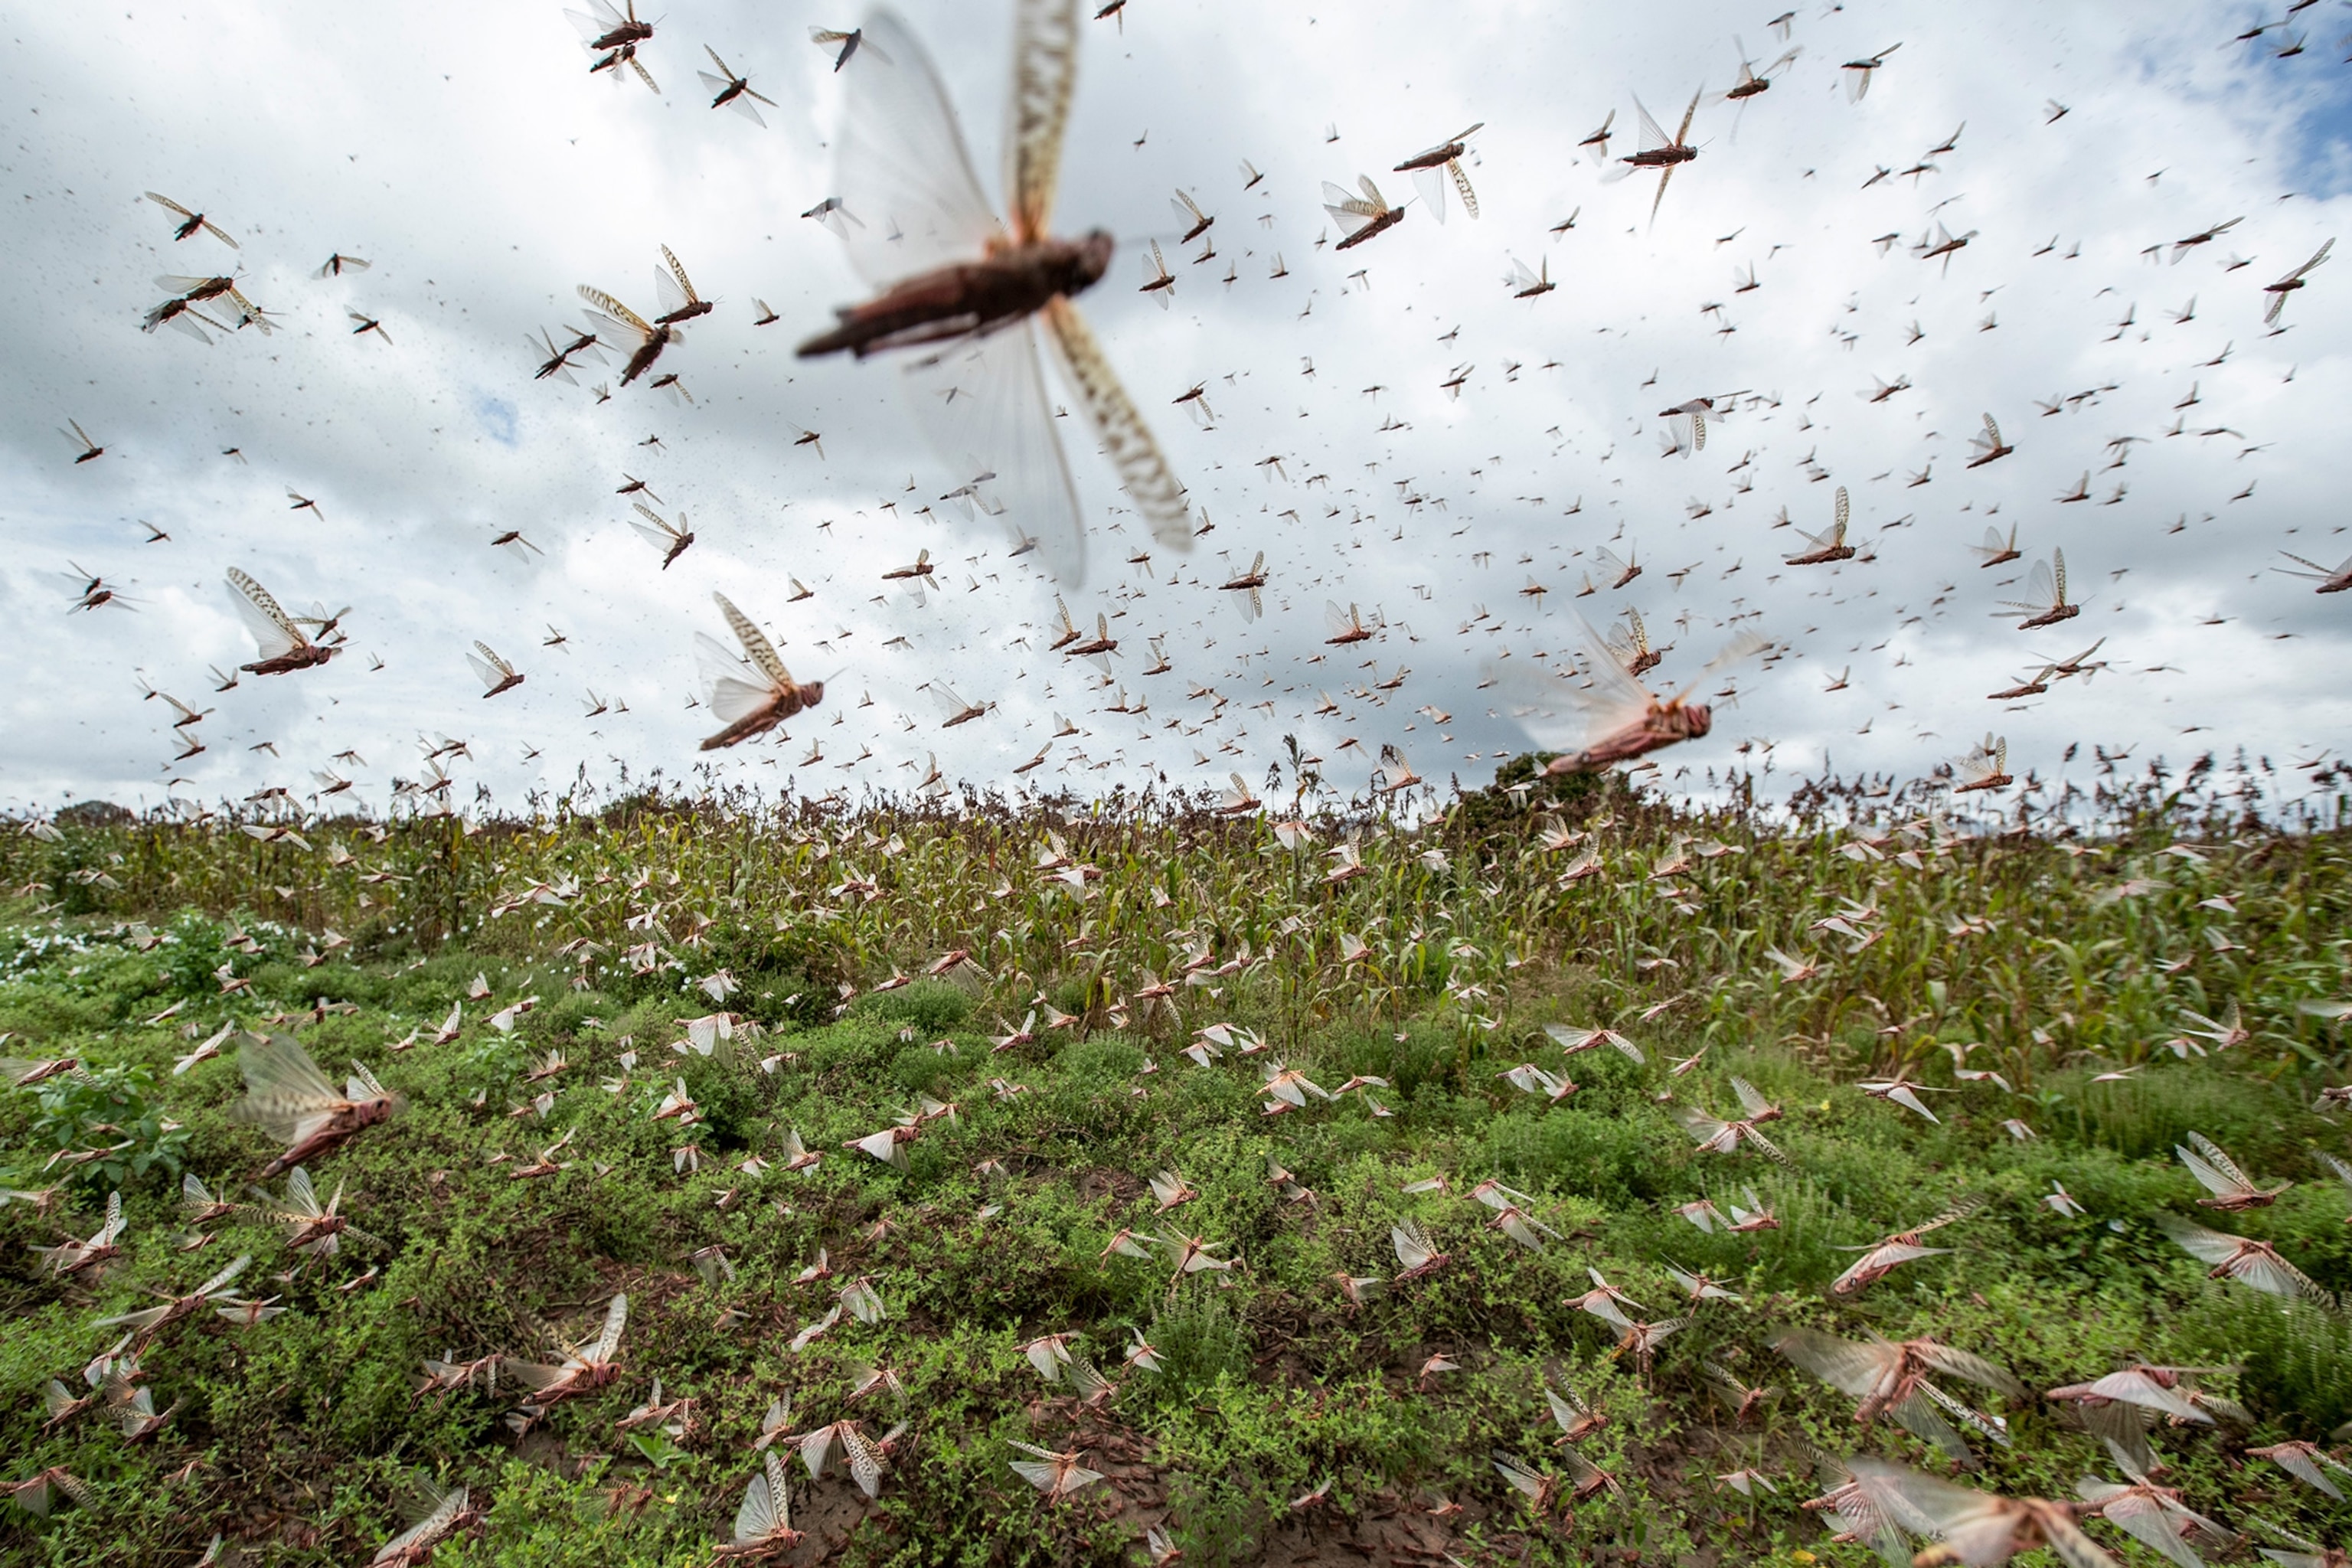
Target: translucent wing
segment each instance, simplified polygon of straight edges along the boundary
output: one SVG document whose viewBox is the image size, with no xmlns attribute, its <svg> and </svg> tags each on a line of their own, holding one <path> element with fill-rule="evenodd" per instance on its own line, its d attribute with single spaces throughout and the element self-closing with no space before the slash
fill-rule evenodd
<svg viewBox="0 0 2352 1568">
<path fill-rule="evenodd" d="M 289 1037 L 247 1037 L 239 1045 L 238 1057 L 248 1096 L 231 1109 L 231 1119 L 257 1126 L 278 1142 L 293 1142 L 345 1101 L 301 1047 Z"/>
<path fill-rule="evenodd" d="M 1877 1384 L 1888 1364 L 1885 1353 L 1876 1346 L 1844 1341 L 1815 1331 L 1800 1329 L 1787 1333 L 1774 1342 L 1773 1348 L 1791 1362 L 1828 1382 L 1842 1392 L 1858 1398 L 1868 1394 Z"/>
<path fill-rule="evenodd" d="M 1664 147 L 1669 144 L 1669 139 L 1636 96 L 1634 100 L 1640 126 L 1639 140 L 1641 148 L 1646 151 Z"/>
<path fill-rule="evenodd" d="M 838 1428 L 829 1425 L 811 1432 L 801 1440 L 800 1453 L 813 1480 L 821 1478 L 828 1462 L 832 1445 Z"/>
<path fill-rule="evenodd" d="M 1586 645 L 1584 665 L 1589 684 L 1526 665 L 1487 665 L 1486 671 L 1517 703 L 1510 714 L 1538 744 L 1565 751 L 1580 750 L 1591 739 L 1618 731 L 1642 719 L 1656 699 L 1615 659 L 1599 632 L 1580 615 L 1577 618 Z"/>
<path fill-rule="evenodd" d="M 990 490 L 1002 505 L 1001 520 L 1010 535 L 1034 534 L 1055 578 L 1074 588 L 1083 583 L 1086 564 L 1085 532 L 1076 490 L 1053 421 L 1031 323 L 1025 321 L 931 357 L 915 361 L 906 369 L 917 422 L 942 462 L 958 477 L 992 471 Z"/>
<path fill-rule="evenodd" d="M 1361 176 L 1360 180 L 1365 194 L 1360 196 L 1328 182 L 1324 182 L 1323 192 L 1327 213 L 1346 235 L 1351 236 L 1391 209 L 1368 176 Z"/>
<path fill-rule="evenodd" d="M 256 639 L 263 660 L 277 658 L 293 650 L 306 641 L 294 627 L 292 622 L 268 590 L 241 570 L 229 568 L 226 577 L 234 591 L 232 600 Z"/>
<path fill-rule="evenodd" d="M 487 688 L 498 686 L 503 679 L 500 672 L 474 653 L 469 652 L 465 656 L 469 666 Z"/>
<path fill-rule="evenodd" d="M 2089 1392 L 2115 1401 L 2160 1410 L 2186 1421 L 2211 1425 L 2211 1417 L 2187 1400 L 2177 1389 L 2166 1387 L 2144 1372 L 2134 1370 L 2104 1377 L 2088 1385 Z"/>
<path fill-rule="evenodd" d="M 1555 1420 L 1564 1432 L 1572 1430 L 1590 1412 L 1579 1402 L 1563 1398 L 1546 1386 L 1543 1391 Z"/>
<path fill-rule="evenodd" d="M 785 1521 L 779 1512 L 779 1499 L 784 1495 L 782 1468 L 772 1453 L 769 1453 L 763 1473 L 756 1474 L 749 1484 L 733 1524 L 733 1538 L 736 1545 L 747 1545 L 766 1540 Z"/>
<path fill-rule="evenodd" d="M 1080 13 L 1076 0 L 1021 0 L 1015 21 L 1013 72 L 1005 141 L 1005 186 L 1015 238 L 1024 241 L 1044 237 L 1055 197 L 1065 129 L 1075 80 Z"/>
<path fill-rule="evenodd" d="M 290 1211 L 306 1218 L 318 1218 L 322 1212 L 311 1180 L 304 1168 L 298 1166 L 289 1173 L 287 1187 L 288 1205 Z"/>
<path fill-rule="evenodd" d="M 1049 328 L 1048 337 L 1065 377 L 1075 389 L 1125 489 L 1161 546 L 1181 552 L 1189 551 L 1192 538 L 1188 498 L 1081 315 L 1066 298 L 1055 297 L 1041 311 Z"/>
<path fill-rule="evenodd" d="M 1411 175 L 1416 191 L 1420 195 L 1429 215 L 1442 226 L 1445 218 L 1446 164 L 1411 170 Z"/>
<path fill-rule="evenodd" d="M 1492 1462 L 1498 1474 L 1514 1489 L 1531 1500 L 1541 1500 L 1547 1489 L 1544 1478 L 1513 1458 L 1497 1453 L 1492 1456 Z"/>
<path fill-rule="evenodd" d="M 721 595 L 714 593 L 713 597 L 752 663 L 779 685 L 790 683 L 789 673 L 770 640 L 759 627 Z"/>
<path fill-rule="evenodd" d="M 661 515 L 641 500 L 636 500 L 637 516 L 646 521 L 630 521 L 628 526 L 637 530 L 645 542 L 657 550 L 667 550 L 677 542 L 677 531 Z"/>
<path fill-rule="evenodd" d="M 837 188 L 869 221 L 844 233 L 851 263 L 864 280 L 877 287 L 952 261 L 973 259 L 1003 232 L 982 189 L 952 107 L 928 53 L 895 13 L 875 12 L 865 24 L 860 72 L 846 81 L 836 161 Z"/>
<path fill-rule="evenodd" d="M 1050 1493 L 1057 1489 L 1062 1475 L 1057 1466 L 1052 1463 L 1032 1460 L 1013 1460 L 1009 1462 L 1016 1473 L 1041 1490 Z"/>
<path fill-rule="evenodd" d="M 2057 586 L 2052 567 L 2048 562 L 2036 562 L 2029 576 L 2027 591 L 2030 601 L 2039 606 L 2052 605 L 2057 602 Z"/>
<path fill-rule="evenodd" d="M 2200 1133 L 2191 1132 L 2189 1136 L 2197 1152 L 2193 1152 L 2188 1148 L 2176 1146 L 2176 1155 L 2199 1181 L 2215 1194 L 2225 1194 L 2252 1190 L 2253 1184 L 2228 1154 Z"/>
<path fill-rule="evenodd" d="M 685 285 L 685 272 L 665 245 L 662 248 L 668 266 L 654 268 L 659 313 L 665 315 L 685 309 L 691 301 L 692 296 Z"/>
<path fill-rule="evenodd" d="M 468 1489 L 461 1488 L 441 1494 L 428 1483 L 425 1483 L 426 1496 L 432 1500 L 432 1506 L 414 1525 L 384 1544 L 372 1561 L 376 1563 L 407 1563 L 409 1548 L 438 1541 L 468 1502 Z"/>
<path fill-rule="evenodd" d="M 2051 573 L 2054 587 L 2054 596 L 2052 601 L 2053 605 L 2065 603 L 2066 591 L 2065 564 L 2062 550 L 2053 548 Z"/>
<path fill-rule="evenodd" d="M 2128 1488 L 2087 1480 L 2079 1488 L 2086 1500 L 2102 1505 L 2102 1516 L 2110 1523 L 2186 1568 L 2203 1568 L 2202 1560 L 2186 1542 L 2162 1506 L 2153 1499 L 2135 1494 Z"/>
<path fill-rule="evenodd" d="M 198 1287 L 194 1294 L 208 1297 L 223 1290 L 245 1271 L 253 1260 L 250 1253 L 240 1256 L 209 1279 Z"/>
<path fill-rule="evenodd" d="M 586 0 L 591 11 L 585 14 L 567 9 L 564 14 L 580 34 L 584 43 L 589 43 L 623 26 L 625 19 L 604 0 Z"/>
</svg>

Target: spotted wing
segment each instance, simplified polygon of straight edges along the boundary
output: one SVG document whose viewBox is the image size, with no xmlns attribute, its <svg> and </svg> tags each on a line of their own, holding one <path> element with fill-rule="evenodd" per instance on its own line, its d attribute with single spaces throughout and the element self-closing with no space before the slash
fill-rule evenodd
<svg viewBox="0 0 2352 1568">
<path fill-rule="evenodd" d="M 1047 398 L 1033 327 L 1026 321 L 909 363 L 906 371 L 917 423 L 949 471 L 960 478 L 992 471 L 991 489 L 1003 509 L 998 515 L 1010 538 L 1034 534 L 1053 576 L 1072 589 L 1083 584 L 1086 566 L 1086 538 L 1078 501 Z"/>
<path fill-rule="evenodd" d="M 628 1298 L 625 1292 L 613 1297 L 598 1338 L 584 1358 L 593 1363 L 610 1363 L 616 1353 L 628 1312 Z"/>
<path fill-rule="evenodd" d="M 851 265 L 867 283 L 878 287 L 953 261 L 975 259 L 1003 231 L 982 189 L 951 104 L 930 58 L 903 21 L 887 9 L 870 15 L 865 25 L 860 71 L 846 80 L 835 164 L 837 187 L 845 206 L 862 218 L 864 226 L 843 226 Z"/>
<path fill-rule="evenodd" d="M 1449 162 L 1445 167 L 1467 216 L 1475 220 L 1479 216 L 1479 209 L 1475 195 L 1459 159 Z"/>
<path fill-rule="evenodd" d="M 1021 0 L 1015 21 L 1013 71 L 1005 139 L 1005 188 L 1015 237 L 1024 242 L 1045 237 L 1054 201 L 1069 105 L 1075 84 L 1080 12 L 1076 0 Z"/>
<path fill-rule="evenodd" d="M 654 334 L 653 327 L 615 298 L 604 291 L 583 284 L 576 287 L 580 297 L 593 308 L 590 313 L 601 332 L 610 331 L 614 338 L 625 342 L 633 337 L 641 342 Z"/>
<path fill-rule="evenodd" d="M 666 244 L 660 247 L 667 268 L 656 268 L 657 288 L 665 295 L 664 314 L 699 300 L 682 265 Z M 674 300 L 666 297 L 674 290 L 677 297 Z"/>
<path fill-rule="evenodd" d="M 870 1500 L 878 1496 L 885 1463 L 879 1449 L 854 1425 L 844 1423 L 836 1430 L 843 1446 L 845 1460 L 853 1479 Z"/>
<path fill-rule="evenodd" d="M 713 597 L 751 660 L 760 670 L 780 685 L 791 683 L 789 673 L 769 638 L 755 624 L 723 595 L 714 592 Z"/>
<path fill-rule="evenodd" d="M 240 569 L 229 568 L 226 578 L 234 591 L 233 602 L 257 640 L 261 658 L 266 660 L 285 655 L 307 641 L 270 593 Z"/>
<path fill-rule="evenodd" d="M 1129 496 L 1161 546 L 1180 552 L 1190 551 L 1192 541 L 1191 513 L 1186 494 L 1081 314 L 1066 299 L 1056 297 L 1042 310 L 1062 374 L 1074 389 Z"/>
</svg>

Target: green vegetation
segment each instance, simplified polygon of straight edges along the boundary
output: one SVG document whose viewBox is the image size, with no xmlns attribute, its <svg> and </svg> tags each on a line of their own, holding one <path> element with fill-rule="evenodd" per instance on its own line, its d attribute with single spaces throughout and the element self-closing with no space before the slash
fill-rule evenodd
<svg viewBox="0 0 2352 1568">
<path fill-rule="evenodd" d="M 791 1468 L 798 1563 L 1137 1563 L 1155 1525 L 1193 1562 L 1873 1562 L 1808 1513 L 1815 1450 L 1943 1468 L 1933 1449 L 1772 1352 L 1790 1328 L 1941 1339 L 2014 1373 L 2031 1397 L 1982 1396 L 2010 1441 L 1972 1440 L 1985 1489 L 2061 1499 L 2116 1466 L 2044 1390 L 2146 1362 L 2238 1368 L 2204 1384 L 2252 1410 L 2253 1427 L 2157 1427 L 2152 1440 L 2189 1505 L 2249 1532 L 2268 1521 L 2340 1544 L 2352 1511 L 2245 1450 L 2352 1421 L 2352 1328 L 2336 1310 L 2215 1280 L 2150 1222 L 2167 1210 L 2265 1241 L 2328 1291 L 2352 1291 L 2351 1195 L 2315 1158 L 2352 1145 L 2314 1097 L 2352 1074 L 2339 1000 L 2352 993 L 2352 838 L 2340 817 L 2265 823 L 2259 776 L 2199 769 L 1988 824 L 1954 823 L 1905 794 L 1809 790 L 1793 816 L 1675 813 L 1618 787 L 1479 795 L 1418 823 L 1323 814 L 1302 829 L 1163 802 L 768 807 L 660 796 L 520 821 L 76 820 L 0 835 L 0 1055 L 80 1065 L 0 1095 L 0 1185 L 48 1197 L 0 1207 L 0 1481 L 58 1465 L 91 1484 L 91 1504 L 0 1516 L 0 1559 L 65 1564 L 192 1563 L 215 1531 L 255 1563 L 361 1563 L 400 1530 L 412 1479 L 468 1487 L 486 1521 L 438 1548 L 439 1564 L 689 1564 L 727 1538 L 772 1399 L 790 1398 L 793 1432 L 856 1418 L 869 1439 L 905 1421 L 874 1503 L 842 1473 Z M 235 1202 L 281 1145 L 228 1113 L 243 1097 L 234 1026 L 295 1036 L 331 1079 L 362 1063 L 405 1104 L 305 1168 L 353 1226 L 333 1258 L 299 1256 L 258 1206 L 186 1228 L 181 1173 Z M 95 1321 L 182 1293 L 250 1251 L 237 1291 L 284 1310 L 247 1327 L 205 1311 L 161 1333 L 141 1368 L 164 1426 L 132 1445 L 99 1407 L 45 1432 L 42 1397 L 115 1342 Z M 514 1432 L 512 1375 L 416 1398 L 425 1359 L 559 1361 L 620 1291 L 631 1300 L 616 1379 Z M 1565 1479 L 1545 1384 L 1610 1417 L 1578 1450 L 1622 1489 L 1534 1516 L 1489 1460 L 1496 1449 Z M 1947 1247 L 1849 1299 L 1826 1290 L 1864 1246 L 1973 1195 L 1987 1206 L 1927 1239 Z M 1785 1111 L 1767 1131 L 1788 1162 L 1696 1150 L 1676 1110 L 1736 1114 L 1735 1076 Z M 1570 1307 L 1591 1267 L 1656 1318 L 1692 1311 L 1643 1376 L 1610 1322 Z M 2284 1194 L 2271 1206 L 2216 1215 L 2171 1151 L 2197 1132 Z M 1013 1438 L 1084 1456 L 1108 1480 L 1051 1503 L 1013 1473 Z M 29 1249 L 93 1234 L 118 1190 L 129 1222 L 113 1268 L 73 1280 Z M 1022 1347 L 1057 1332 L 1118 1385 L 1096 1405 L 1041 1380 Z M 1391 1227 L 1411 1218 L 1451 1262 L 1351 1304 L 1341 1279 L 1394 1279 Z M 1471 1190 L 1495 1179 L 1532 1196 L 1541 1251 L 1510 1239 Z M 1677 1211 L 1705 1197 L 1727 1213 L 1752 1187 L 1779 1228 L 1704 1232 Z M 1166 1249 L 1109 1250 L 1122 1228 L 1205 1243 L 1215 1267 L 1177 1279 Z M 1275 1063 L 1329 1091 L 1360 1076 L 1386 1081 L 1269 1114 Z M 1547 1025 L 1614 1027 L 1643 1051 L 1563 1053 Z M 884 1307 L 791 1348 L 863 1276 Z M 1706 1368 L 1780 1391 L 1744 1425 Z M 1934 1123 L 1854 1087 L 1902 1077 L 1925 1085 Z M 1501 1076 L 1525 1062 L 1577 1082 L 1557 1104 Z M 849 1148 L 907 1116 L 902 1169 Z M 621 1431 L 655 1381 L 691 1410 Z M 1738 1293 L 1688 1310 L 1669 1262 Z M 1148 1182 L 1167 1170 L 1198 1195 L 1159 1215 Z M 1780 1487 L 1747 1499 L 1714 1479 L 1747 1466 Z M 904 1386 L 851 1401 L 870 1366 Z M 785 1171 L 792 1132 L 822 1162 Z M 2095 1522 L 2119 1558 L 2155 1559 Z M 1160 1370 L 1121 1365 L 1139 1335 Z"/>
</svg>

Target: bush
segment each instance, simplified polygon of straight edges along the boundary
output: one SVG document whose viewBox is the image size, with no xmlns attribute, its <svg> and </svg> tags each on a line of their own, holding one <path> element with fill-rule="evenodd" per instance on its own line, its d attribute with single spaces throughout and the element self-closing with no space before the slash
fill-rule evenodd
<svg viewBox="0 0 2352 1568">
<path fill-rule="evenodd" d="M 115 1066 L 84 1069 L 50 1079 L 35 1087 L 40 1106 L 32 1128 L 36 1138 L 59 1152 L 96 1153 L 69 1166 L 69 1179 L 87 1185 L 121 1189 L 160 1168 L 167 1182 L 177 1181 L 189 1133 L 169 1121 L 151 1100 L 156 1083 L 152 1070 L 142 1067 Z"/>
</svg>

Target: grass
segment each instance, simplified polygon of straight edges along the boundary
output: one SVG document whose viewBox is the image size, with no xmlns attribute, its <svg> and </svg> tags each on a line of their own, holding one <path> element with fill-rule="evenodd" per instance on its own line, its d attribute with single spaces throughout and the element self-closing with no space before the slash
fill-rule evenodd
<svg viewBox="0 0 2352 1568">
<path fill-rule="evenodd" d="M 57 1194 L 0 1209 L 0 1479 L 60 1465 L 93 1486 L 92 1505 L 0 1521 L 0 1558 L 74 1564 L 192 1563 L 215 1531 L 257 1563 L 362 1562 L 398 1531 L 413 1477 L 469 1486 L 487 1520 L 438 1549 L 438 1563 L 699 1563 L 728 1533 L 771 1399 L 789 1396 L 798 1429 L 856 1416 L 872 1436 L 904 1420 L 878 1499 L 793 1468 L 799 1563 L 1132 1563 L 1154 1524 L 1197 1563 L 1393 1561 L 1867 1562 L 1801 1510 L 1816 1450 L 1939 1461 L 1768 1348 L 1787 1326 L 1938 1337 L 1987 1356 L 2037 1390 L 2099 1376 L 2129 1358 L 2239 1368 L 2213 1384 L 2253 1409 L 2254 1431 L 2158 1431 L 2169 1485 L 2233 1527 L 2271 1520 L 2336 1542 L 2352 1512 L 2242 1450 L 2352 1420 L 2345 1320 L 2213 1280 L 2148 1222 L 2202 1195 L 2170 1152 L 2192 1131 L 2290 1190 L 2273 1206 L 2210 1223 L 2267 1240 L 2325 1287 L 2352 1291 L 2347 1196 L 2314 1157 L 2352 1151 L 2313 1096 L 2347 1073 L 2342 1025 L 2300 1006 L 2347 994 L 2352 847 L 2340 818 L 2276 821 L 2257 768 L 2111 782 L 2086 797 L 2034 796 L 2005 823 L 1954 822 L 1917 793 L 1811 790 L 1790 813 L 1677 810 L 1589 780 L 1514 795 L 1484 791 L 1408 819 L 1323 806 L 1302 839 L 1177 802 L 761 804 L 640 795 L 597 811 L 569 800 L 526 820 L 312 818 L 273 838 L 260 818 L 63 820 L 0 832 L 0 1051 L 86 1069 L 0 1095 L 0 1184 Z M 181 1174 L 236 1198 L 278 1146 L 227 1114 L 243 1095 L 235 1045 L 176 1075 L 173 1062 L 226 1024 L 294 1034 L 331 1077 L 364 1062 L 406 1105 L 308 1169 L 371 1237 L 322 1261 L 289 1253 L 283 1226 L 248 1210 L 184 1251 Z M 45 1434 L 41 1395 L 113 1342 L 94 1320 L 194 1284 L 246 1251 L 244 1289 L 285 1310 L 250 1328 L 200 1316 L 147 1353 L 142 1378 L 172 1421 L 134 1447 L 97 1411 Z M 633 1303 L 615 1383 L 514 1433 L 515 1384 L 413 1397 L 425 1357 L 546 1359 L 619 1290 Z M 1979 1444 L 1979 1485 L 2056 1498 L 2115 1467 L 2053 1405 L 2000 1404 L 2011 1444 Z M 1581 1450 L 1623 1489 L 1538 1520 L 1495 1474 L 1496 1448 L 1556 1469 L 1545 1382 L 1611 1415 Z M 1594 1268 L 1657 1316 L 1681 1310 L 1668 1262 L 1727 1283 L 1639 1377 L 1601 1320 L 1563 1307 Z M 1786 1110 L 1769 1131 L 1790 1163 L 1698 1152 L 1671 1110 L 1732 1107 L 1735 1074 Z M 1989 1205 L 1855 1301 L 1824 1293 L 1863 1245 L 1974 1194 Z M 129 1220 L 120 1263 L 88 1289 L 58 1279 L 27 1247 L 94 1231 L 117 1190 Z M 1085 1451 L 1108 1481 L 1048 1504 L 1011 1472 L 1012 1439 Z M 1440 1272 L 1351 1306 L 1333 1276 L 1393 1277 L 1391 1226 L 1413 1217 L 1454 1259 Z M 1089 1407 L 1042 1382 L 1019 1347 L 1063 1332 L 1118 1384 Z M 1170 1263 L 1105 1253 L 1121 1227 L 1201 1238 L 1232 1266 L 1171 1284 Z M 1528 1251 L 1465 1195 L 1490 1177 L 1526 1192 L 1559 1239 Z M 1360 1074 L 1388 1085 L 1269 1116 L 1260 1080 L 1276 1059 L 1328 1089 Z M 1779 1230 L 1703 1234 L 1676 1207 L 1754 1187 Z M 904 1171 L 845 1148 L 929 1099 L 954 1106 L 904 1146 Z M 887 1313 L 790 1348 L 855 1276 L 870 1276 Z M 615 1430 L 658 1378 L 693 1415 L 676 1442 Z M 1736 1427 L 1706 1363 L 1780 1389 L 1760 1425 Z M 1544 1024 L 1617 1026 L 1648 1055 L 1561 1054 Z M 1935 1088 L 1933 1125 L 1853 1087 L 1900 1070 Z M 723 1008 L 760 1026 L 706 1056 L 684 1024 Z M 1183 1050 L 1220 1023 L 1270 1043 L 1197 1066 Z M 1580 1085 L 1555 1107 L 1497 1076 L 1526 1061 Z M 2235 1005 L 2249 1037 L 2223 1051 L 2183 1030 Z M 1159 1217 L 1144 1181 L 1168 1168 L 1200 1195 Z M 1747 1464 L 1782 1486 L 1750 1502 L 1712 1479 Z M 868 1364 L 895 1372 L 908 1397 L 848 1398 Z M 1818 975 L 1785 983 L 1768 946 L 1820 962 Z M 805 1173 L 780 1169 L 790 1131 L 824 1158 Z M 1159 1351 L 1159 1373 L 1120 1370 L 1137 1333 Z M 653 1119 L 681 1082 L 699 1121 Z M 562 1138 L 555 1175 L 512 1173 Z M 1352 841 L 1362 875 L 1325 879 Z M 823 1248 L 835 1278 L 794 1283 Z M 2044 1206 L 2055 1181 L 2087 1215 Z M 719 1247 L 733 1277 L 689 1260 Z"/>
</svg>

